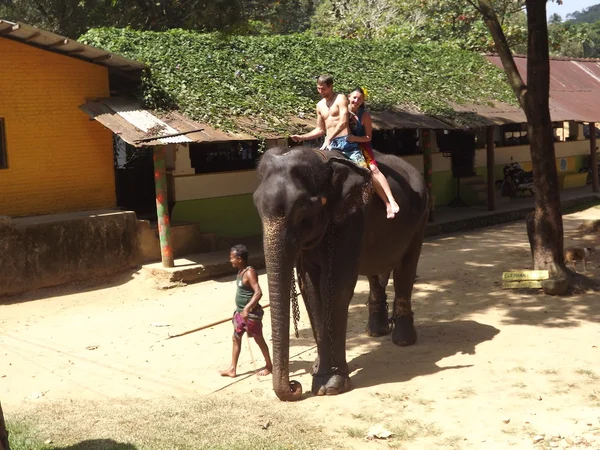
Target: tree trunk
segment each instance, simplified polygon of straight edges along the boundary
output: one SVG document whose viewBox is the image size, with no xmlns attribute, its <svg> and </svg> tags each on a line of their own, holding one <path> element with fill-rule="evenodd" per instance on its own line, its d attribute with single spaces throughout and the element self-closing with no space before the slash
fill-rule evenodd
<svg viewBox="0 0 600 450">
<path fill-rule="evenodd" d="M 535 197 L 535 209 L 528 219 L 528 231 L 535 269 L 548 270 L 557 276 L 565 273 L 563 246 L 563 229 L 558 178 L 556 164 L 552 125 L 549 108 L 550 66 L 549 62 L 548 33 L 546 18 L 546 1 L 527 0 L 528 46 L 527 69 L 527 88 L 524 95 L 524 108 L 528 121 L 528 132 L 534 177 Z"/>
<path fill-rule="evenodd" d="M 1 404 L 0 405 L 0 450 L 10 450 L 10 448 L 8 438 L 8 433 L 5 422 Z"/>
<path fill-rule="evenodd" d="M 556 167 L 552 126 L 549 109 L 550 70 L 545 0 L 526 0 L 528 33 L 527 86 L 523 81 L 514 61 L 500 23 L 490 0 L 478 0 L 478 7 L 489 29 L 511 86 L 526 115 L 528 123 L 528 132 L 534 177 L 535 197 L 535 209 L 527 220 L 527 229 L 535 269 L 548 270 L 555 275 L 565 275 L 563 241 L 563 230 L 558 179 Z"/>
</svg>

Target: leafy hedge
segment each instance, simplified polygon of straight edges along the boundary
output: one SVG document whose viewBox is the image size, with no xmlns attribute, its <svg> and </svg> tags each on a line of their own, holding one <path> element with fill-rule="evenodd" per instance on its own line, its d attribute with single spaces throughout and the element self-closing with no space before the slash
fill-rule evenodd
<svg viewBox="0 0 600 450">
<path fill-rule="evenodd" d="M 434 44 L 417 45 L 398 40 L 349 40 L 317 37 L 309 34 L 258 37 L 205 34 L 187 31 L 149 32 L 106 28 L 91 30 L 79 39 L 83 42 L 146 63 L 150 69 L 144 76 L 141 95 L 146 106 L 153 109 L 175 109 L 192 118 L 224 129 L 248 131 L 255 134 L 293 132 L 297 126 L 289 122 L 292 117 L 314 118 L 315 104 L 319 98 L 315 86 L 315 76 L 325 72 L 334 75 L 336 91 L 347 92 L 358 85 L 368 89 L 368 107 L 380 110 L 400 106 L 415 108 L 427 113 L 453 115 L 447 103 L 485 103 L 495 100 L 513 103 L 513 95 L 502 72 L 478 54 Z"/>
</svg>

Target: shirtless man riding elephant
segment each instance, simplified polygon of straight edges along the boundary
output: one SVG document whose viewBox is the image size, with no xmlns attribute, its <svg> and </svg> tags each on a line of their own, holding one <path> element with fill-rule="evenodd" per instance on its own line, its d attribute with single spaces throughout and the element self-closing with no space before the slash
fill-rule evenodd
<svg viewBox="0 0 600 450">
<path fill-rule="evenodd" d="M 317 125 L 315 129 L 308 133 L 300 135 L 291 135 L 292 140 L 296 142 L 301 142 L 314 139 L 325 135 L 325 140 L 320 150 L 338 150 L 360 167 L 368 168 L 368 165 L 358 144 L 350 141 L 348 100 L 346 96 L 342 94 L 335 93 L 333 89 L 333 78 L 328 75 L 321 75 L 317 80 L 317 89 L 322 98 L 317 105 Z"/>
<path fill-rule="evenodd" d="M 374 190 L 386 206 L 386 217 L 392 220 L 399 211 L 399 206 L 393 196 L 388 182 L 378 169 L 371 146 L 371 137 L 372 127 L 369 113 L 363 115 L 368 117 L 368 134 L 363 130 L 361 137 L 350 134 L 350 118 L 352 114 L 348 97 L 334 92 L 332 76 L 322 74 L 317 80 L 317 90 L 322 98 L 317 105 L 317 127 L 312 131 L 302 135 L 292 135 L 291 139 L 297 142 L 314 139 L 326 135 L 321 150 L 337 150 L 359 167 L 371 169 Z M 364 92 L 361 88 L 357 88 L 362 94 L 361 100 L 364 108 Z M 365 148 L 371 148 L 370 152 L 365 152 Z"/>
</svg>

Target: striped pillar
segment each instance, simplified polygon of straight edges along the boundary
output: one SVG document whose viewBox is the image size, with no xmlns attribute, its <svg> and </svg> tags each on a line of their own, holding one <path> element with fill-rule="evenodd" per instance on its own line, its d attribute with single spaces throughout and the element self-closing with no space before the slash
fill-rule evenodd
<svg viewBox="0 0 600 450">
<path fill-rule="evenodd" d="M 155 146 L 153 150 L 154 172 L 156 201 L 158 225 L 162 265 L 165 267 L 174 267 L 174 259 L 172 249 L 170 242 L 170 222 L 168 206 L 167 184 L 166 173 L 166 146 Z"/>
</svg>

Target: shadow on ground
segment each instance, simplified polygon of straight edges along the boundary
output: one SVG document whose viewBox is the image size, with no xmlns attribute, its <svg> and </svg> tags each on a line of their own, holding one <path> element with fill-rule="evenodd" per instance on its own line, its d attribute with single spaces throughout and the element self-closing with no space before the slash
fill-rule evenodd
<svg viewBox="0 0 600 450">
<path fill-rule="evenodd" d="M 120 443 L 115 441 L 111 439 L 92 439 L 90 440 L 86 440 L 70 446 L 64 447 L 52 447 L 53 450 L 135 450 L 138 448 L 132 444 L 126 443 Z"/>
<path fill-rule="evenodd" d="M 600 295 L 596 293 L 558 297 L 547 296 L 539 290 L 502 290 L 501 285 L 502 273 L 506 271 L 532 269 L 532 262 L 524 222 L 511 224 L 495 226 L 470 232 L 463 232 L 427 239 L 424 245 L 413 294 L 413 307 L 418 338 L 416 345 L 405 348 L 394 346 L 390 336 L 371 338 L 364 333 L 368 312 L 365 305 L 369 294 L 365 277 L 357 286 L 349 311 L 347 339 L 348 362 L 353 386 L 358 388 L 408 380 L 420 376 L 467 367 L 463 365 L 444 365 L 441 361 L 454 355 L 475 354 L 477 346 L 493 339 L 501 330 L 482 321 L 478 316 L 492 310 L 498 315 L 502 324 L 557 328 L 575 328 L 581 321 L 598 322 L 600 318 Z M 581 245 L 581 236 L 576 229 L 582 218 L 565 217 L 565 241 L 567 245 Z M 290 356 L 300 351 L 293 348 L 314 345 L 311 328 L 299 330 L 300 339 L 291 338 Z M 293 359 L 290 363 L 290 372 L 311 371 L 312 361 Z M 589 262 L 590 277 L 600 272 L 597 260 Z M 394 298 L 393 283 L 391 279 L 387 291 L 390 308 Z"/>
<path fill-rule="evenodd" d="M 36 290 L 8 296 L 0 296 L 0 305 L 9 305 L 45 299 L 55 297 L 65 296 L 115 287 L 125 284 L 135 278 L 139 273 L 140 267 L 137 266 L 127 270 L 113 275 L 101 276 L 85 280 L 75 281 L 60 285 L 41 288 Z"/>
</svg>

